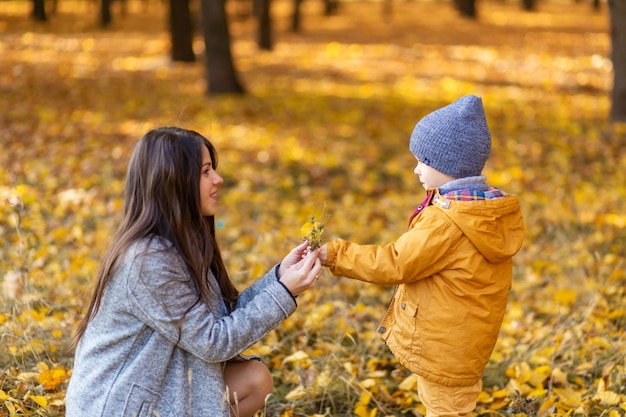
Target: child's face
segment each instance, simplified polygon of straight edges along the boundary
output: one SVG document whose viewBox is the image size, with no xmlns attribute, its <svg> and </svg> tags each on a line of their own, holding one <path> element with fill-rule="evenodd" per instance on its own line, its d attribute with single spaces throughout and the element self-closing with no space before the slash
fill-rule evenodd
<svg viewBox="0 0 626 417">
<path fill-rule="evenodd" d="M 428 190 L 429 189 L 437 188 L 450 181 L 454 179 L 454 178 L 442 173 L 439 171 L 425 164 L 417 159 L 417 165 L 414 170 L 414 173 L 419 176 L 419 179 L 423 187 Z"/>
</svg>

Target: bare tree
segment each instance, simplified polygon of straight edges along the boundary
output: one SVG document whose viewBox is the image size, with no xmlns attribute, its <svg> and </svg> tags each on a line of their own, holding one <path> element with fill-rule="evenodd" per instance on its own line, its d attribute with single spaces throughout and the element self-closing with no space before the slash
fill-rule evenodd
<svg viewBox="0 0 626 417">
<path fill-rule="evenodd" d="M 304 0 L 292 0 L 293 8 L 291 18 L 291 28 L 292 32 L 300 32 L 302 19 L 301 18 L 301 7 Z M 323 0 L 324 4 L 324 16 L 331 16 L 337 14 L 339 9 L 339 0 Z"/>
<path fill-rule="evenodd" d="M 600 0 L 592 0 L 592 9 L 595 11 L 599 11 L 601 8 Z"/>
<path fill-rule="evenodd" d="M 301 27 L 301 7 L 303 0 L 293 0 L 292 22 L 291 29 L 294 32 L 299 32 Z"/>
<path fill-rule="evenodd" d="M 476 0 L 455 0 L 455 2 L 461 15 L 461 16 L 474 19 L 477 17 Z"/>
<path fill-rule="evenodd" d="M 189 0 L 169 0 L 169 17 L 171 41 L 171 53 L 173 61 L 184 62 L 195 62 L 195 55 L 193 51 L 193 28 L 189 4 Z"/>
<path fill-rule="evenodd" d="M 331 16 L 336 14 L 338 10 L 339 6 L 339 0 L 324 0 L 324 15 L 327 16 Z"/>
<path fill-rule="evenodd" d="M 522 0 L 522 6 L 523 10 L 528 11 L 534 11 L 535 9 L 535 0 Z"/>
<path fill-rule="evenodd" d="M 612 91 L 612 103 L 610 119 L 614 122 L 626 122 L 626 1 L 622 0 L 609 0 L 608 3 L 610 12 L 611 32 L 611 41 L 612 49 L 611 56 L 613 65 L 614 77 L 614 83 Z"/>
<path fill-rule="evenodd" d="M 111 6 L 112 0 L 101 0 L 100 3 L 101 8 L 100 9 L 100 25 L 103 27 L 107 27 L 111 24 L 112 20 Z"/>
<path fill-rule="evenodd" d="M 207 94 L 222 93 L 244 93 L 244 89 L 238 79 L 231 52 L 230 40 L 230 36 L 225 5 L 225 0 L 201 0 L 202 20 L 202 24 L 205 42 L 206 68 L 206 76 L 208 85 Z"/>
<path fill-rule="evenodd" d="M 258 47 L 263 50 L 271 50 L 273 46 L 272 38 L 271 25 L 271 0 L 257 0 L 256 2 L 258 9 L 257 17 L 258 19 Z"/>
<path fill-rule="evenodd" d="M 45 0 L 33 0 L 32 16 L 35 20 L 40 21 L 46 21 L 47 19 L 45 7 Z"/>
</svg>

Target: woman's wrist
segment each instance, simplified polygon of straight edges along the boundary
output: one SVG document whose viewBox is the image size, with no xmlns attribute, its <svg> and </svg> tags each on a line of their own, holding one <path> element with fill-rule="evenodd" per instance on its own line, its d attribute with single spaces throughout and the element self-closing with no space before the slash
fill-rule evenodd
<svg viewBox="0 0 626 417">
<path fill-rule="evenodd" d="M 296 301 L 297 296 L 294 296 L 290 289 L 280 280 L 280 269 L 281 263 L 277 264 L 275 268 L 275 272 L 276 278 L 279 283 L 289 294 L 293 299 L 295 303 Z"/>
</svg>

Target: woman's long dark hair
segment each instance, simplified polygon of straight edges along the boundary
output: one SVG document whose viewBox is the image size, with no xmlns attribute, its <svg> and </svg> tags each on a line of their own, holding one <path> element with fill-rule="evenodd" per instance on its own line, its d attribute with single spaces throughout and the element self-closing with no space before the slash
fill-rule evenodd
<svg viewBox="0 0 626 417">
<path fill-rule="evenodd" d="M 74 348 L 84 333 L 89 322 L 99 310 L 103 292 L 117 263 L 134 243 L 146 238 L 162 237 L 171 243 L 186 265 L 198 290 L 198 301 L 208 302 L 218 296 L 211 288 L 207 279 L 210 270 L 219 284 L 220 296 L 225 302 L 229 310 L 233 309 L 238 297 L 238 292 L 227 274 L 215 236 L 215 223 L 214 216 L 202 216 L 199 184 L 202 164 L 202 146 L 209 150 L 213 166 L 217 168 L 217 151 L 206 138 L 194 131 L 173 127 L 162 127 L 146 133 L 137 144 L 130 160 L 126 179 L 125 200 L 122 220 L 110 246 L 106 252 L 98 269 L 96 285 L 87 313 L 81 321 L 72 344 Z"/>
</svg>

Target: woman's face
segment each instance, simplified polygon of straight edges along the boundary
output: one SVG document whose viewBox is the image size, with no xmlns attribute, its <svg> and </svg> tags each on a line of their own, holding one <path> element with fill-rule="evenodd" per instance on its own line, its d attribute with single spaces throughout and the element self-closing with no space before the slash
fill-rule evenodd
<svg viewBox="0 0 626 417">
<path fill-rule="evenodd" d="M 202 213 L 203 216 L 214 216 L 216 213 L 217 199 L 218 201 L 217 193 L 219 186 L 223 183 L 223 179 L 214 169 L 209 151 L 206 146 L 202 146 L 202 152 L 203 154 L 200 180 L 199 184 L 200 188 L 200 193 Z"/>
</svg>

